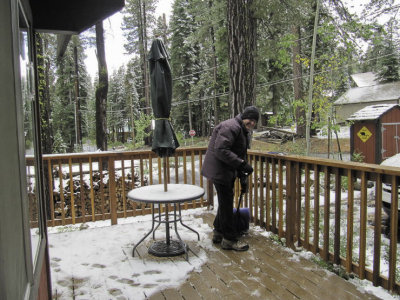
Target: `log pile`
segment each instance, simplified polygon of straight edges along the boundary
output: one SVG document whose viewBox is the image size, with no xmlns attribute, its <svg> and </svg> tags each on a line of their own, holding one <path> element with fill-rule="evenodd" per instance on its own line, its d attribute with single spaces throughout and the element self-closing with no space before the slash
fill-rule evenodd
<svg viewBox="0 0 400 300">
<path fill-rule="evenodd" d="M 267 131 L 266 132 L 257 137 L 254 138 L 256 139 L 265 142 L 278 144 L 282 144 L 288 141 L 291 141 L 297 137 L 296 133 L 289 131 L 281 129 L 268 127 L 266 127 L 262 129 Z"/>
<path fill-rule="evenodd" d="M 73 178 L 73 187 L 74 203 L 75 217 L 81 217 L 83 212 L 87 215 L 92 215 L 92 203 L 91 196 L 90 179 L 81 181 L 78 175 Z M 107 172 L 103 172 L 103 180 L 101 181 L 100 173 L 96 172 L 92 175 L 93 187 L 94 209 L 95 214 L 110 213 L 109 181 Z M 138 175 L 135 171 L 133 183 L 132 180 L 132 176 L 130 173 L 126 174 L 124 183 L 122 176 L 115 174 L 116 185 L 115 187 L 118 211 L 123 211 L 124 203 L 124 194 L 126 199 L 127 192 L 132 189 L 134 184 L 134 188 L 141 186 L 139 174 Z M 64 184 L 63 195 L 64 201 L 64 209 L 65 217 L 72 217 L 71 204 L 71 196 L 70 179 L 67 179 Z M 53 197 L 55 205 L 55 216 L 56 218 L 62 215 L 63 206 L 60 192 L 55 190 L 53 193 Z M 131 201 L 126 201 L 125 205 L 127 210 L 133 209 Z M 147 176 L 144 179 L 144 185 L 148 185 Z"/>
</svg>

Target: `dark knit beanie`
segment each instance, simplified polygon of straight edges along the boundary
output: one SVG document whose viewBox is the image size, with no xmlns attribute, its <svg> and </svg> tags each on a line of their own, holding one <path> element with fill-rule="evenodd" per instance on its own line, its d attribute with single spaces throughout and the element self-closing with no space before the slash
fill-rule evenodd
<svg viewBox="0 0 400 300">
<path fill-rule="evenodd" d="M 242 120 L 247 119 L 252 119 L 258 122 L 259 116 L 259 110 L 254 106 L 249 106 L 247 107 L 246 107 L 241 115 L 241 118 Z"/>
</svg>

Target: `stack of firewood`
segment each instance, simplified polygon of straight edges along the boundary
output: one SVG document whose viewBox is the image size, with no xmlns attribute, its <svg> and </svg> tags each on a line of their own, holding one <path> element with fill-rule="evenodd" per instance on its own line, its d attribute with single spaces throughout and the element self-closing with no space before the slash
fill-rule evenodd
<svg viewBox="0 0 400 300">
<path fill-rule="evenodd" d="M 101 177 L 99 173 L 95 172 L 92 177 L 95 214 L 110 213 L 109 181 L 106 171 L 103 174 L 103 184 L 101 181 Z M 82 216 L 82 205 L 84 205 L 84 211 L 86 215 L 92 215 L 91 189 L 86 180 L 81 183 L 77 175 L 73 180 L 74 209 L 76 217 Z M 117 211 L 123 211 L 124 203 L 123 199 L 125 194 L 125 199 L 128 192 L 133 188 L 132 183 L 132 174 L 126 173 L 124 184 L 122 176 L 115 175 L 116 184 L 115 187 L 117 202 Z M 69 179 L 65 181 L 63 192 L 65 217 L 72 217 L 71 204 L 71 188 L 70 181 Z M 62 199 L 59 191 L 53 191 L 53 197 L 55 205 L 55 213 L 56 217 L 62 215 Z M 134 189 L 141 186 L 139 175 L 135 171 L 133 178 Z M 131 202 L 126 200 L 125 205 L 128 210 L 133 208 Z M 147 176 L 144 179 L 144 185 L 148 184 Z"/>
<path fill-rule="evenodd" d="M 266 127 L 262 129 L 267 131 L 266 132 L 257 137 L 255 137 L 255 139 L 266 142 L 278 144 L 282 144 L 288 141 L 292 141 L 293 140 L 297 137 L 296 133 L 291 132 L 286 130 L 268 127 Z"/>
</svg>

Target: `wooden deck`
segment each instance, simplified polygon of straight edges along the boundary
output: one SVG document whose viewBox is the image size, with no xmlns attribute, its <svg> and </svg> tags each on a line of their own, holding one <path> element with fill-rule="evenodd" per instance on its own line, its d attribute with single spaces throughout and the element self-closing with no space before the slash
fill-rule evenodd
<svg viewBox="0 0 400 300">
<path fill-rule="evenodd" d="M 316 299 L 380 299 L 373 295 L 360 292 L 355 285 L 332 273 L 325 270 L 316 264 L 296 255 L 293 259 L 294 254 L 283 247 L 274 243 L 269 239 L 261 235 L 252 234 L 243 239 L 250 244 L 250 250 L 245 252 L 226 251 L 215 245 L 216 251 L 211 251 L 207 249 L 202 249 L 207 252 L 208 260 L 202 267 L 200 272 L 192 272 L 184 284 L 177 288 L 166 289 L 147 298 L 153 300 L 164 299 L 170 300 L 183 299 L 189 300 L 204 299 Z M 201 216 L 211 226 L 214 217 L 211 213 Z M 197 245 L 189 245 L 193 250 L 189 256 L 189 262 L 199 249 Z M 183 260 L 182 256 L 168 259 L 174 259 Z"/>
</svg>

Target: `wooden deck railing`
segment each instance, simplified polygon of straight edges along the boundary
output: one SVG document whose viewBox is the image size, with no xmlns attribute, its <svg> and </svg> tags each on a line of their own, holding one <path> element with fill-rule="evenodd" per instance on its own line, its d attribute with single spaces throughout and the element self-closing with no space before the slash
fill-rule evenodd
<svg viewBox="0 0 400 300">
<path fill-rule="evenodd" d="M 111 224 L 117 224 L 118 218 L 131 216 L 142 215 L 151 213 L 151 206 L 140 205 L 127 200 L 127 194 L 129 190 L 142 186 L 163 183 L 162 160 L 151 151 L 133 151 L 129 152 L 110 152 L 43 155 L 44 164 L 46 168 L 45 172 L 48 180 L 47 185 L 49 199 L 54 199 L 47 204 L 48 226 L 71 224 L 100 220 L 111 219 Z M 195 184 L 207 188 L 207 184 L 199 174 L 205 150 L 196 148 L 184 149 L 179 148 L 174 155 L 167 160 L 167 177 L 168 183 L 184 183 Z M 207 194 L 200 199 L 183 205 L 184 209 L 211 205 L 213 197 Z M 27 159 L 28 167 L 34 160 Z"/>
<path fill-rule="evenodd" d="M 400 173 L 398 168 L 382 167 L 378 165 L 336 161 L 327 159 L 292 156 L 285 156 L 266 154 L 261 152 L 251 151 L 248 156 L 255 170 L 250 179 L 252 187 L 244 204 L 251 208 L 251 218 L 254 223 L 260 225 L 286 239 L 286 245 L 294 249 L 298 246 L 319 255 L 324 260 L 344 267 L 347 272 L 357 274 L 360 279 L 367 279 L 375 285 L 399 293 L 399 275 L 398 265 L 399 255 L 397 247 L 398 237 L 398 209 L 390 209 L 390 231 L 387 237 L 382 234 L 382 183 L 391 183 L 391 199 L 392 207 L 398 207 L 398 192 Z M 388 271 L 382 272 L 384 266 L 381 262 L 387 260 Z"/>
<path fill-rule="evenodd" d="M 399 293 L 398 251 L 397 247 L 398 233 L 398 210 L 394 209 L 390 211 L 390 231 L 388 236 L 382 234 L 382 183 L 391 183 L 391 201 L 394 207 L 398 207 L 398 192 L 400 173 L 398 168 L 384 167 L 377 165 L 346 162 L 317 158 L 294 156 L 284 156 L 255 151 L 250 151 L 248 157 L 255 170 L 250 179 L 250 188 L 243 205 L 250 208 L 252 222 L 285 238 L 286 245 L 294 249 L 300 247 L 319 255 L 324 260 L 344 267 L 347 272 L 357 274 L 360 278 L 372 281 L 374 285 Z M 49 213 L 48 226 L 109 219 L 116 225 L 118 218 L 150 213 L 152 208 L 127 201 L 126 195 L 129 190 L 143 185 L 163 183 L 161 160 L 150 151 L 135 151 L 131 152 L 114 152 L 70 154 L 66 155 L 45 155 L 44 160 L 47 167 L 49 194 L 51 200 L 48 206 Z M 213 203 L 214 192 L 211 184 L 199 174 L 206 148 L 178 148 L 175 156 L 168 159 L 168 182 L 196 184 L 206 188 L 207 192 L 203 199 L 186 204 L 184 208 L 207 206 Z M 237 182 L 236 187 L 236 202 L 240 187 Z M 387 261 L 388 269 L 384 270 L 387 266 L 381 261 Z"/>
</svg>

